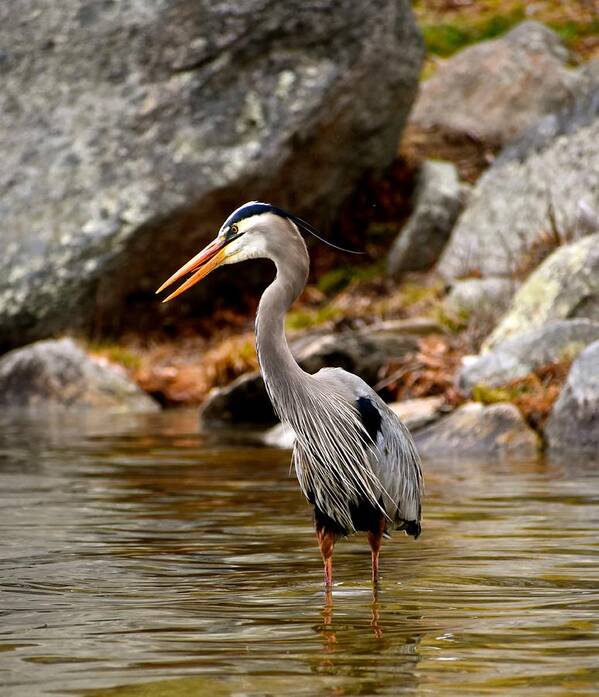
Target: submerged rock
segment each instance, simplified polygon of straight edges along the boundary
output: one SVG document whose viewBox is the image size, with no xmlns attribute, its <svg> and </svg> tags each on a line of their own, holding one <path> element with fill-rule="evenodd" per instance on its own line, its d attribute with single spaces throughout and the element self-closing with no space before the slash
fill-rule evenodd
<svg viewBox="0 0 599 697">
<path fill-rule="evenodd" d="M 559 247 L 535 270 L 517 292 L 507 313 L 482 346 L 484 350 L 493 348 L 510 337 L 559 319 L 585 318 L 599 322 L 599 232 L 573 243 Z"/>
<path fill-rule="evenodd" d="M 388 259 L 388 274 L 397 278 L 407 271 L 427 270 L 435 264 L 442 252 L 463 204 L 463 194 L 455 166 L 449 162 L 433 161 L 424 161 L 418 176 L 418 184 L 415 195 L 414 211 L 392 246 Z"/>
<path fill-rule="evenodd" d="M 150 412 L 159 410 L 159 405 L 116 368 L 102 364 L 90 357 L 69 338 L 58 340 L 41 341 L 5 354 L 0 360 L 0 407 L 5 408 L 23 408 L 42 411 L 54 408 L 79 410 L 84 409 L 98 409 L 114 412 Z"/>
<path fill-rule="evenodd" d="M 545 435 L 550 448 L 557 451 L 580 452 L 599 453 L 599 341 L 595 341 L 584 350 L 573 363 L 566 382 L 558 399 L 555 404 L 545 427 Z"/>
<path fill-rule="evenodd" d="M 204 301 L 260 281 L 259 265 L 243 274 L 231 270 L 213 276 L 172 307 L 157 304 L 152 292 L 166 277 L 213 237 L 228 212 L 249 198 L 263 198 L 308 216 L 316 226 L 327 221 L 364 171 L 388 166 L 416 91 L 424 47 L 407 0 L 356 3 L 351 0 L 310 3 L 294 0 L 278 3 L 193 0 L 154 0 L 150 2 L 104 2 L 81 0 L 39 3 L 34 0 L 2 3 L 0 30 L 2 84 L 0 109 L 9 128 L 0 130 L 0 249 L 0 351 L 71 328 L 98 332 L 135 325 L 148 327 Z"/>
<path fill-rule="evenodd" d="M 534 458 L 540 449 L 540 438 L 525 422 L 519 411 L 514 405 L 507 403 L 500 403 L 487 406 L 477 403 L 467 403 L 448 416 L 419 431 L 414 434 L 417 447 L 423 457 L 438 458 L 481 457 L 503 457 Z"/>
<path fill-rule="evenodd" d="M 468 395 L 476 385 L 499 387 L 519 378 L 523 378 L 537 368 L 564 359 L 571 360 L 581 352 L 588 344 L 599 339 L 599 323 L 584 319 L 552 321 L 542 327 L 517 334 L 495 345 L 493 349 L 477 357 L 462 368 L 459 372 L 456 380 L 459 389 Z"/>
</svg>

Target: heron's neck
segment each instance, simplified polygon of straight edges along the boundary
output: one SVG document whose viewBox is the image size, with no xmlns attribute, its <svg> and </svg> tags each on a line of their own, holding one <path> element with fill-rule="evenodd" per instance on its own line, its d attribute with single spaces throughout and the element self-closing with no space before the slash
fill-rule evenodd
<svg viewBox="0 0 599 697">
<path fill-rule="evenodd" d="M 256 318 L 256 343 L 259 362 L 268 393 L 279 416 L 283 419 L 287 418 L 288 409 L 305 382 L 307 375 L 296 362 L 289 348 L 284 329 L 286 312 L 303 290 L 306 284 L 309 266 L 308 254 L 303 248 L 302 264 L 292 263 L 285 258 L 273 259 L 277 269 L 277 274 L 275 279 L 263 294 L 260 301 Z"/>
</svg>

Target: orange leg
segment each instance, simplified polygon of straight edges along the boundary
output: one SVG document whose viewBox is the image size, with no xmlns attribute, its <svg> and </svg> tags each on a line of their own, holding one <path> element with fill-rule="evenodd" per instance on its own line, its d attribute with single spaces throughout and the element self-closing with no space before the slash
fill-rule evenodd
<svg viewBox="0 0 599 697">
<path fill-rule="evenodd" d="M 377 533 L 371 532 L 368 533 L 368 539 L 371 550 L 372 572 L 372 583 L 376 586 L 379 581 L 379 555 L 383 537 L 383 533 L 385 528 L 385 519 L 381 517 L 379 526 L 379 530 Z"/>
<path fill-rule="evenodd" d="M 329 589 L 332 587 L 332 560 L 335 537 L 333 533 L 328 532 L 321 528 L 317 528 L 316 533 L 324 565 L 324 580 L 326 588 Z"/>
</svg>

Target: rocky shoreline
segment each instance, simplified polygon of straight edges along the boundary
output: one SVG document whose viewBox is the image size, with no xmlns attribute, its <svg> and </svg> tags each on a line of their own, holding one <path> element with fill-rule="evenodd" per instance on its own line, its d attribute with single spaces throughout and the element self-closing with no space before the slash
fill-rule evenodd
<svg viewBox="0 0 599 697">
<path fill-rule="evenodd" d="M 423 457 L 535 458 L 541 451 L 599 456 L 599 57 L 577 67 L 557 34 L 538 22 L 525 21 L 501 37 L 468 48 L 443 62 L 414 97 L 423 48 L 407 2 L 387 4 L 402 9 L 401 28 L 378 35 L 378 49 L 315 64 L 312 49 L 303 47 L 298 65 L 266 36 L 264 49 L 279 66 L 279 82 L 286 80 L 304 94 L 305 113 L 274 84 L 237 112 L 222 126 L 237 138 L 220 149 L 222 182 L 213 170 L 197 187 L 190 180 L 204 165 L 175 138 L 161 140 L 166 152 L 154 163 L 159 170 L 170 156 L 180 157 L 185 166 L 160 174 L 171 181 L 169 196 L 157 196 L 158 178 L 139 169 L 153 143 L 144 136 L 131 142 L 126 174 L 135 191 L 99 170 L 107 164 L 91 157 L 99 134 L 85 129 L 77 136 L 89 138 L 77 157 L 61 159 L 68 205 L 61 215 L 44 191 L 35 192 L 25 175 L 24 158 L 44 160 L 61 138 L 41 144 L 41 131 L 30 130 L 27 152 L 13 141 L 9 152 L 14 171 L 23 173 L 23 181 L 3 182 L 5 208 L 0 236 L 5 248 L 0 298 L 0 404 L 3 409 L 103 409 L 116 412 L 156 410 L 169 401 L 162 383 L 129 365 L 121 368 L 85 350 L 92 328 L 102 332 L 107 325 L 100 315 L 136 313 L 143 298 L 146 313 L 158 312 L 149 292 L 163 275 L 167 248 L 170 268 L 194 252 L 231 200 L 236 202 L 256 172 L 268 169 L 269 177 L 256 180 L 255 195 L 270 196 L 280 175 L 313 171 L 315 158 L 329 163 L 321 175 L 290 182 L 287 199 L 322 223 L 326 204 L 334 211 L 365 170 L 382 171 L 397 154 L 393 145 L 408 120 L 400 152 L 421 152 L 422 158 L 411 161 L 415 174 L 411 216 L 393 240 L 386 236 L 387 259 L 369 277 L 362 271 L 338 292 L 310 287 L 301 303 L 314 326 L 292 333 L 291 348 L 307 372 L 338 365 L 358 374 L 377 389 L 412 430 Z M 206 386 L 188 401 L 200 401 L 203 428 L 248 426 L 264 430 L 263 443 L 288 448 L 294 435 L 278 425 L 253 358 L 235 362 L 242 344 L 233 342 L 223 375 L 203 378 Z M 132 88 L 137 98 L 126 105 L 131 117 L 173 121 L 172 130 L 187 134 L 204 109 L 159 113 L 164 98 L 189 104 L 194 89 L 222 70 L 207 58 L 180 53 L 189 37 L 171 36 L 169 67 L 163 75 L 157 67 L 150 87 L 142 89 L 135 67 L 121 65 L 120 98 Z M 391 61 L 396 67 L 378 87 L 378 111 L 369 106 L 359 82 Z M 474 140 L 488 161 L 475 176 L 463 168 L 464 142 Z M 328 115 L 333 99 L 338 119 L 342 103 L 347 106 L 335 152 L 331 151 Z M 79 200 L 88 193 L 71 185 L 84 170 L 98 186 L 89 211 Z M 62 236 L 23 231 L 32 218 L 42 227 L 59 219 Z M 267 68 L 261 63 L 232 81 L 228 96 L 233 104 L 239 83 Z M 204 209 L 211 212 L 201 229 L 183 238 L 181 225 L 194 222 Z M 11 65 L 13 85 L 22 84 L 23 63 L 15 51 Z M 196 60 L 204 67 L 184 78 L 172 66 Z M 252 323 L 248 314 L 226 337 L 246 335 Z M 118 39 L 117 18 L 104 16 L 100 27 Z M 454 144 L 444 150 L 446 161 L 428 158 L 440 142 Z M 350 27 L 322 29 L 319 40 L 326 45 L 333 30 L 350 32 Z M 296 147 L 300 133 L 305 142 L 320 141 L 311 151 Z M 221 68 L 231 81 L 238 55 L 231 54 L 231 65 Z M 158 265 L 142 252 L 146 246 L 163 257 Z M 134 121 L 117 128 L 119 138 L 125 138 Z M 311 192 L 297 189 L 306 179 L 314 183 Z M 22 90 L 19 108 L 26 109 L 27 90 Z M 48 113 L 64 106 L 50 99 Z M 87 83 L 78 84 L 82 104 Z M 124 28 L 140 18 L 125 17 Z M 196 308 L 206 295 L 191 301 Z M 219 294 L 217 285 L 204 291 Z"/>
</svg>

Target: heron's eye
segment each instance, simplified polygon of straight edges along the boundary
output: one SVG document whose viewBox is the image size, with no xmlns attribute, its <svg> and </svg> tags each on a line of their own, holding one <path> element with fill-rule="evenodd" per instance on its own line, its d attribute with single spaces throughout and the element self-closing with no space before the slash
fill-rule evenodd
<svg viewBox="0 0 599 697">
<path fill-rule="evenodd" d="M 232 234 L 236 234 L 239 232 L 239 228 L 237 224 L 233 224 L 230 228 L 230 233 Z"/>
</svg>

